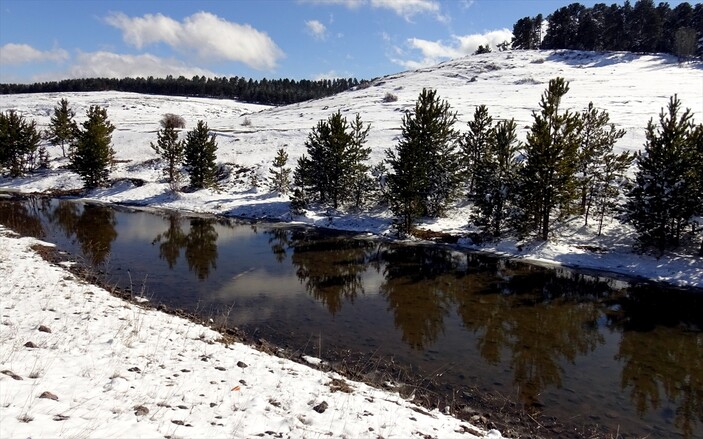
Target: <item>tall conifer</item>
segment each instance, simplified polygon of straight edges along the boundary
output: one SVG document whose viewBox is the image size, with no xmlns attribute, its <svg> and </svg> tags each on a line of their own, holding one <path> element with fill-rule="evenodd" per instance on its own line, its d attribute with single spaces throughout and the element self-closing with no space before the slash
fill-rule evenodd
<svg viewBox="0 0 703 439">
<path fill-rule="evenodd" d="M 460 179 L 459 171 L 460 159 L 458 152 L 459 133 L 453 128 L 456 118 L 456 113 L 451 113 L 449 104 L 439 98 L 434 90 L 423 89 L 417 100 L 414 111 L 405 113 L 402 123 L 400 141 L 394 150 L 387 150 L 388 161 L 393 171 L 388 177 L 389 200 L 391 209 L 396 216 L 398 231 L 407 232 L 411 230 L 415 220 L 422 215 L 435 217 L 441 215 L 449 203 L 455 199 Z"/>
<path fill-rule="evenodd" d="M 523 233 L 536 231 L 539 237 L 544 240 L 548 239 L 555 211 L 561 215 L 568 213 L 569 204 L 576 198 L 575 178 L 581 123 L 579 115 L 568 111 L 560 112 L 560 105 L 563 97 L 569 90 L 568 82 L 558 77 L 550 81 L 540 103 L 541 112 L 533 112 L 533 124 L 528 134 L 524 152 L 525 162 L 521 169 L 518 205 L 520 209 L 518 224 Z"/>
<path fill-rule="evenodd" d="M 217 144 L 214 135 L 211 135 L 207 125 L 204 121 L 199 120 L 196 127 L 186 134 L 186 141 L 184 153 L 184 164 L 190 177 L 190 181 L 192 189 L 200 189 L 214 186 L 217 169 L 216 162 L 216 158 Z"/>
<path fill-rule="evenodd" d="M 72 146 L 73 150 L 71 157 L 71 168 L 80 175 L 84 182 L 84 186 L 89 189 L 105 185 L 108 181 L 110 168 L 114 161 L 115 153 L 111 145 L 111 135 L 115 127 L 109 122 L 106 109 L 99 106 L 91 106 L 87 112 L 88 119 L 82 125 L 82 129 L 78 130 Z"/>
<path fill-rule="evenodd" d="M 662 109 L 659 118 L 659 126 L 650 119 L 646 131 L 646 142 L 643 150 L 638 153 L 636 162 L 637 169 L 635 186 L 629 195 L 629 200 L 627 204 L 628 218 L 637 231 L 639 243 L 644 247 L 652 246 L 661 251 L 678 245 L 685 226 L 689 224 L 694 213 L 701 210 L 698 174 L 695 170 L 698 154 L 701 150 L 699 129 L 694 126 L 690 109 L 680 114 L 681 103 L 676 95 L 670 99 L 667 110 Z"/>
</svg>

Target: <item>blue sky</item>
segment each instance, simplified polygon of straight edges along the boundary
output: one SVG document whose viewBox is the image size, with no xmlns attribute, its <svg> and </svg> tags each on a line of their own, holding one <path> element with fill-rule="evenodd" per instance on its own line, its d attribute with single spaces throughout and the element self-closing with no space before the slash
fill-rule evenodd
<svg viewBox="0 0 703 439">
<path fill-rule="evenodd" d="M 258 79 L 267 78 L 316 79 L 330 77 L 352 77 L 367 79 L 431 64 L 473 52 L 479 44 L 497 44 L 511 37 L 510 31 L 517 19 L 542 13 L 546 15 L 571 1 L 547 0 L 205 0 L 0 0 L 0 82 L 30 82 L 81 77 L 172 76 L 241 76 Z M 581 1 L 590 7 L 596 1 Z M 672 7 L 681 2 L 671 1 Z"/>
</svg>

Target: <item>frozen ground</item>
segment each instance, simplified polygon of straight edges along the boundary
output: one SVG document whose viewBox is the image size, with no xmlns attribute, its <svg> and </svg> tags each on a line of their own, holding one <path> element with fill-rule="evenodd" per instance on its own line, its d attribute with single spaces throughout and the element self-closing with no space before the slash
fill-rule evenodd
<svg viewBox="0 0 703 439">
<path fill-rule="evenodd" d="M 703 121 L 703 63 L 678 64 L 673 56 L 620 53 L 517 51 L 493 53 L 454 60 L 429 68 L 392 75 L 374 80 L 368 88 L 351 90 L 332 97 L 281 107 L 268 107 L 222 100 L 144 95 L 112 92 L 17 95 L 0 95 L 0 111 L 15 109 L 45 127 L 59 98 L 67 98 L 81 122 L 89 105 L 107 106 L 109 118 L 117 128 L 112 138 L 119 162 L 110 177 L 116 182 L 110 188 L 97 190 L 85 195 L 89 199 L 198 212 L 284 220 L 346 230 L 365 231 L 380 235 L 391 234 L 391 214 L 383 208 L 357 214 L 338 212 L 309 211 L 303 216 L 291 217 L 288 199 L 269 192 L 264 183 L 278 147 L 287 149 L 291 169 L 305 150 L 304 141 L 316 122 L 339 110 L 351 119 L 358 112 L 372 126 L 368 144 L 372 149 L 372 165 L 385 158 L 385 150 L 396 145 L 404 110 L 412 108 L 422 87 L 435 88 L 459 115 L 458 128 L 464 131 L 476 105 L 486 104 L 493 119 L 516 118 L 522 140 L 549 80 L 560 75 L 570 82 L 570 89 L 561 107 L 580 112 L 591 102 L 610 113 L 611 121 L 628 132 L 615 149 L 636 151 L 643 147 L 645 125 L 667 105 L 669 97 L 677 93 L 685 106 L 692 109 L 697 122 Z M 562 226 L 548 243 L 517 243 L 511 239 L 481 249 L 531 260 L 606 270 L 686 286 L 703 287 L 703 259 L 691 257 L 697 242 L 680 252 L 657 257 L 632 253 L 632 229 L 611 218 L 606 220 L 603 236 L 596 237 L 594 226 L 585 227 L 579 218 Z M 168 190 L 149 144 L 155 142 L 161 116 L 169 112 L 184 116 L 189 130 L 202 118 L 217 135 L 219 163 L 228 163 L 231 173 L 218 190 L 171 194 Z M 27 192 L 76 189 L 82 187 L 79 177 L 62 168 L 61 149 L 52 147 L 52 171 L 18 180 L 0 179 L 0 189 Z M 459 204 L 443 218 L 421 222 L 420 227 L 460 235 L 468 233 L 469 206 Z M 387 92 L 398 96 L 397 102 L 382 102 Z M 471 246 L 470 240 L 460 240 L 461 245 Z"/>
<path fill-rule="evenodd" d="M 128 303 L 93 285 L 81 281 L 63 268 L 46 262 L 29 247 L 39 241 L 29 238 L 16 238 L 0 226 L 0 302 L 0 438 L 53 437 L 118 437 L 217 438 L 221 437 L 396 438 L 426 437 L 441 438 L 501 438 L 497 430 L 486 432 L 437 411 L 429 412 L 401 398 L 397 393 L 384 391 L 259 351 L 239 343 L 225 344 L 216 341 L 219 333 L 188 320 Z"/>
</svg>

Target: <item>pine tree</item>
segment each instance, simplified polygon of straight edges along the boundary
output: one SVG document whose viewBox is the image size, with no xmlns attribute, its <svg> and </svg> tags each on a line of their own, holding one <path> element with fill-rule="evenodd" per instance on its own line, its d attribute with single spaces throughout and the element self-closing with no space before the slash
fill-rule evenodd
<svg viewBox="0 0 703 439">
<path fill-rule="evenodd" d="M 600 236 L 602 232 L 603 222 L 606 214 L 614 213 L 618 207 L 618 199 L 623 192 L 625 187 L 629 181 L 626 174 L 634 159 L 634 155 L 627 152 L 616 154 L 608 151 L 602 158 L 600 168 L 594 179 L 589 204 L 593 206 L 595 217 L 598 221 L 598 226 L 597 235 Z"/>
<path fill-rule="evenodd" d="M 517 140 L 516 127 L 516 122 L 512 119 L 498 122 L 489 139 L 488 147 L 477 168 L 476 179 L 476 192 L 475 203 L 476 211 L 472 216 L 472 220 L 482 228 L 484 232 L 498 238 L 502 233 L 505 221 L 509 214 L 511 201 L 514 197 L 515 183 L 517 179 L 521 162 L 517 159 L 517 154 L 521 146 Z"/>
<path fill-rule="evenodd" d="M 635 186 L 630 193 L 627 205 L 628 219 L 636 229 L 639 243 L 644 247 L 652 246 L 661 251 L 678 245 L 685 226 L 689 224 L 693 215 L 700 207 L 696 167 L 691 165 L 697 163 L 700 148 L 698 131 L 693 123 L 691 110 L 687 109 L 679 117 L 681 102 L 675 94 L 669 101 L 667 112 L 662 109 L 659 118 L 659 127 L 650 119 L 646 131 L 646 142 L 643 150 L 637 156 L 637 169 Z"/>
<path fill-rule="evenodd" d="M 152 149 L 167 163 L 163 171 L 167 178 L 170 188 L 174 191 L 178 190 L 181 174 L 179 169 L 183 161 L 185 147 L 183 141 L 178 139 L 178 133 L 177 129 L 185 127 L 185 122 L 182 117 L 172 114 L 165 114 L 160 123 L 162 129 L 157 132 L 157 144 L 151 143 Z"/>
<path fill-rule="evenodd" d="M 467 187 L 469 197 L 473 197 L 474 193 L 474 188 L 477 178 L 477 172 L 483 161 L 483 157 L 486 153 L 490 142 L 494 135 L 492 124 L 492 118 L 489 114 L 486 105 L 481 105 L 475 108 L 474 116 L 473 120 L 468 122 L 469 130 L 461 140 L 462 166 L 468 182 Z"/>
<path fill-rule="evenodd" d="M 351 136 L 351 143 L 348 150 L 346 161 L 350 171 L 347 173 L 348 185 L 351 191 L 351 199 L 355 208 L 360 208 L 364 202 L 366 197 L 374 188 L 374 182 L 369 174 L 370 168 L 368 161 L 370 155 L 371 149 L 365 146 L 371 128 L 370 124 L 365 127 L 358 112 L 355 118 L 350 124 Z"/>
<path fill-rule="evenodd" d="M 555 78 L 549 82 L 548 88 L 540 101 L 541 112 L 533 112 L 534 121 L 528 134 L 524 153 L 525 159 L 524 165 L 521 169 L 518 203 L 519 213 L 517 226 L 524 233 L 536 231 L 541 239 L 547 240 L 553 220 L 552 214 L 558 207 L 561 216 L 568 213 L 570 204 L 575 197 L 575 176 L 577 161 L 577 152 L 579 144 L 580 116 L 568 111 L 559 113 L 562 98 L 569 90 L 568 83 L 562 78 Z"/>
<path fill-rule="evenodd" d="M 416 218 L 422 216 L 439 216 L 455 197 L 460 179 L 459 173 L 458 132 L 453 129 L 457 114 L 451 112 L 448 102 L 439 99 L 434 90 L 423 89 L 416 103 L 414 111 L 405 113 L 402 123 L 400 141 L 394 150 L 387 150 L 388 163 L 394 171 L 387 177 L 390 207 L 397 218 L 396 224 L 400 232 L 410 232 Z"/>
<path fill-rule="evenodd" d="M 66 158 L 66 145 L 71 145 L 78 129 L 76 122 L 73 120 L 75 113 L 69 106 L 68 100 L 62 98 L 54 109 L 54 115 L 51 117 L 48 129 L 48 139 L 53 146 L 60 145 L 62 150 L 62 156 Z"/>
<path fill-rule="evenodd" d="M 541 37 L 542 15 L 540 13 L 536 18 L 525 17 L 518 20 L 513 27 L 511 46 L 513 49 L 530 50 L 538 49 L 540 47 Z"/>
<path fill-rule="evenodd" d="M 283 148 L 279 148 L 273 162 L 273 167 L 269 171 L 270 174 L 269 179 L 269 188 L 273 191 L 284 195 L 288 193 L 291 183 L 290 178 L 291 170 L 285 167 L 288 160 L 288 155 Z"/>
<path fill-rule="evenodd" d="M 351 126 L 338 110 L 326 120 L 321 120 L 311 131 L 305 144 L 309 157 L 304 155 L 298 161 L 294 174 L 294 184 L 297 190 L 293 197 L 304 206 L 309 200 L 331 205 L 335 209 L 349 200 L 354 200 L 357 205 L 366 191 L 364 183 L 368 177 L 367 172 L 369 168 L 365 163 L 368 159 L 371 149 L 364 146 L 370 127 L 363 124 L 358 114 Z"/>
<path fill-rule="evenodd" d="M 606 193 L 610 193 L 613 191 L 598 192 L 606 189 L 599 180 L 600 174 L 604 171 L 606 154 L 611 154 L 615 143 L 625 135 L 625 131 L 616 129 L 614 124 L 609 123 L 609 114 L 605 111 L 598 111 L 591 102 L 588 107 L 581 115 L 582 123 L 581 140 L 578 152 L 577 175 L 577 183 L 580 195 L 579 213 L 585 216 L 585 222 L 587 226 L 590 211 L 594 198 L 602 198 Z M 616 162 L 627 161 L 624 157 L 618 160 L 613 157 L 609 157 L 609 166 L 613 167 Z"/>
<path fill-rule="evenodd" d="M 695 202 L 694 200 L 695 214 L 703 218 L 703 124 L 699 124 L 689 136 L 691 144 L 694 145 L 692 165 L 691 169 L 692 173 L 691 180 L 694 184 Z M 703 256 L 703 240 L 702 238 L 699 254 L 699 256 Z"/>
<path fill-rule="evenodd" d="M 10 110 L 5 113 L 0 113 L 0 168 L 4 167 L 8 169 L 11 177 L 18 177 L 35 170 L 37 165 L 37 152 L 41 140 L 41 136 L 36 128 L 36 122 L 32 120 L 28 122 L 23 116 L 12 110 Z"/>
<path fill-rule="evenodd" d="M 216 158 L 217 144 L 215 140 L 215 136 L 211 134 L 207 125 L 204 121 L 199 120 L 196 127 L 186 134 L 186 142 L 184 152 L 184 164 L 190 177 L 191 188 L 196 189 L 201 189 L 214 186 L 217 168 L 216 163 Z"/>
<path fill-rule="evenodd" d="M 87 112 L 88 119 L 82 124 L 82 129 L 78 130 L 72 144 L 71 166 L 72 170 L 80 175 L 84 182 L 84 188 L 91 189 L 107 184 L 109 175 L 109 170 L 114 160 L 114 151 L 111 146 L 111 135 L 115 128 L 109 121 L 106 109 L 98 106 L 91 106 Z"/>
</svg>

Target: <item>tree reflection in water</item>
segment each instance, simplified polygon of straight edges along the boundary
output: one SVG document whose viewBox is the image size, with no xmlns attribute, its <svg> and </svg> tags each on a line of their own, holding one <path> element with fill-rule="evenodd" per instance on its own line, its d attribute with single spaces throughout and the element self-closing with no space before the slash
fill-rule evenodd
<svg viewBox="0 0 703 439">
<path fill-rule="evenodd" d="M 48 215 L 49 219 L 61 229 L 67 238 L 75 237 L 79 244 L 83 255 L 94 265 L 100 265 L 106 263 L 111 250 L 112 243 L 117 237 L 115 213 L 113 209 L 104 206 L 85 204 L 81 206 L 72 202 L 63 200 L 58 202 Z"/>
<path fill-rule="evenodd" d="M 377 245 L 372 241 L 356 239 L 341 239 L 337 237 L 326 238 L 316 233 L 310 233 L 306 230 L 296 230 L 291 233 L 290 241 L 293 251 L 291 261 L 296 270 L 297 277 L 313 297 L 323 303 L 331 314 L 335 315 L 341 310 L 342 304 L 345 299 L 353 302 L 358 295 L 364 293 L 362 275 L 366 268 L 367 259 Z"/>
<path fill-rule="evenodd" d="M 190 231 L 186 240 L 185 256 L 190 270 L 196 273 L 197 277 L 201 280 L 207 279 L 211 269 L 215 269 L 218 255 L 217 248 L 217 241 L 218 235 L 215 229 L 213 220 L 201 218 L 195 218 L 190 221 Z"/>
<path fill-rule="evenodd" d="M 218 256 L 217 244 L 218 234 L 214 227 L 215 221 L 211 219 L 201 218 L 191 218 L 189 231 L 186 235 L 182 229 L 180 216 L 172 213 L 168 218 L 168 229 L 155 237 L 151 244 L 159 243 L 159 258 L 166 261 L 170 269 L 174 268 L 183 248 L 185 252 L 185 257 L 190 271 L 194 272 L 199 280 L 205 280 L 209 275 L 211 269 L 215 269 Z"/>
<path fill-rule="evenodd" d="M 40 218 L 39 212 L 47 208 L 45 204 L 49 199 L 37 199 L 35 198 L 22 203 L 11 201 L 0 200 L 0 224 L 4 225 L 12 229 L 16 232 L 22 235 L 38 237 L 43 237 L 45 232 Z"/>
<path fill-rule="evenodd" d="M 177 214 L 171 214 L 167 216 L 169 225 L 167 230 L 159 235 L 152 241 L 152 245 L 158 243 L 159 243 L 159 258 L 166 261 L 170 269 L 173 269 L 180 255 L 180 250 L 187 244 L 187 235 L 183 233 L 181 226 L 181 217 Z"/>
<path fill-rule="evenodd" d="M 697 423 L 703 422 L 703 334 L 699 331 L 703 327 L 702 298 L 698 297 L 662 297 L 645 286 L 631 288 L 629 297 L 622 302 L 622 312 L 610 317 L 610 327 L 621 327 L 622 335 L 616 359 L 623 363 L 621 374 L 621 389 L 630 391 L 630 397 L 640 416 L 660 408 L 664 398 L 677 404 L 673 422 L 685 438 L 693 437 Z M 680 331 L 688 327 L 691 331 Z"/>
<path fill-rule="evenodd" d="M 393 313 L 395 326 L 402 332 L 402 339 L 414 349 L 422 350 L 433 343 L 444 329 L 444 318 L 448 313 L 451 302 L 451 292 L 457 282 L 455 275 L 457 262 L 448 251 L 436 247 L 402 246 L 393 245 L 384 247 L 380 255 L 385 265 L 383 270 L 385 279 L 380 289 L 381 294 L 387 298 L 389 308 Z"/>
<path fill-rule="evenodd" d="M 66 238 L 71 238 L 75 233 L 81 210 L 78 204 L 76 203 L 65 201 L 59 201 L 49 216 L 50 220 L 54 223 L 58 225 L 63 232 Z"/>
<path fill-rule="evenodd" d="M 291 245 L 290 231 L 284 228 L 273 228 L 265 232 L 269 237 L 268 241 L 272 251 L 278 263 L 282 263 L 287 258 L 287 250 Z"/>
</svg>

